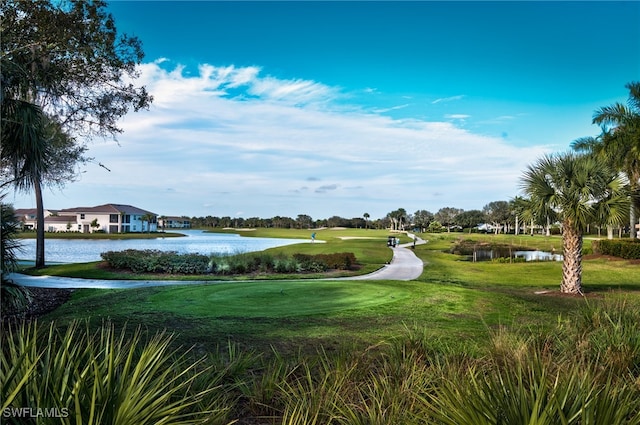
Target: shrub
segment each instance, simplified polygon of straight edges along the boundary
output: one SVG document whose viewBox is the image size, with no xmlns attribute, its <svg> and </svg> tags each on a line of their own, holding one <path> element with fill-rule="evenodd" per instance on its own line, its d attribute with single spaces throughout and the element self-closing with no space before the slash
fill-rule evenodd
<svg viewBox="0 0 640 425">
<path fill-rule="evenodd" d="M 210 257 L 198 254 L 178 254 L 172 251 L 168 252 L 156 250 L 135 250 L 131 249 L 122 251 L 109 251 L 101 254 L 102 258 L 113 268 L 117 269 L 130 270 L 135 273 L 205 274 L 230 275 L 230 274 L 267 273 L 273 272 L 283 273 L 323 272 L 330 269 L 339 270 L 351 270 L 357 262 L 354 253 L 316 254 L 318 255 L 294 254 L 292 258 L 282 255 L 275 257 L 269 254 L 261 253 L 249 253 L 230 256 L 215 255 Z"/>
<path fill-rule="evenodd" d="M 606 239 L 596 240 L 592 242 L 592 248 L 595 254 L 609 255 L 626 259 L 640 259 L 640 240 L 620 239 L 615 239 L 611 240 Z"/>
<path fill-rule="evenodd" d="M 351 270 L 356 263 L 356 259 L 354 253 L 336 253 L 332 254 L 319 254 L 315 255 L 299 254 L 295 254 L 294 258 L 301 263 L 306 271 L 312 271 L 319 272 L 331 269 L 336 270 Z"/>
<path fill-rule="evenodd" d="M 131 249 L 122 251 L 109 251 L 101 254 L 101 256 L 112 268 L 130 270 L 136 273 L 159 273 L 182 274 L 206 274 L 210 268 L 210 262 L 208 257 L 200 254 L 178 254 L 172 251 L 169 252 L 156 250 L 136 250 Z"/>
<path fill-rule="evenodd" d="M 189 359 L 186 354 L 170 348 L 172 337 L 163 333 L 147 338 L 139 329 L 131 335 L 116 332 L 111 325 L 103 325 L 95 333 L 73 321 L 66 330 L 58 331 L 52 323 L 49 327 L 39 327 L 36 322 L 22 324 L 16 329 L 2 330 L 2 355 L 0 359 L 0 375 L 3 416 L 7 423 L 17 424 L 30 423 L 135 424 L 202 423 L 213 415 L 230 409 L 223 404 L 212 404 L 224 400 L 225 394 L 213 395 L 217 388 L 212 387 L 199 391 L 192 385 L 206 369 L 202 367 L 204 361 Z M 57 418 L 40 417 L 31 420 L 10 414 L 29 407 L 34 411 L 56 408 Z M 210 399 L 208 403 L 202 403 L 204 395 Z"/>
</svg>

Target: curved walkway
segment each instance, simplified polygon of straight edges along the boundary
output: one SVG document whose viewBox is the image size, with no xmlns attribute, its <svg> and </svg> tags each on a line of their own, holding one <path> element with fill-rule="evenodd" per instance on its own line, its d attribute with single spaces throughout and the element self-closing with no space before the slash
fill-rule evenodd
<svg viewBox="0 0 640 425">
<path fill-rule="evenodd" d="M 185 285 L 198 284 L 229 283 L 231 281 L 201 281 L 195 280 L 191 281 L 167 280 L 106 280 L 48 276 L 31 276 L 17 273 L 12 273 L 7 277 L 17 284 L 28 287 L 79 289 L 89 288 L 100 289 L 121 289 L 157 286 Z M 391 262 L 375 272 L 364 275 L 340 278 L 333 278 L 329 280 L 397 280 L 408 281 L 418 278 L 423 272 L 423 263 L 409 247 L 413 246 L 412 242 L 393 248 L 393 257 Z M 427 242 L 416 237 L 416 246 Z"/>
</svg>

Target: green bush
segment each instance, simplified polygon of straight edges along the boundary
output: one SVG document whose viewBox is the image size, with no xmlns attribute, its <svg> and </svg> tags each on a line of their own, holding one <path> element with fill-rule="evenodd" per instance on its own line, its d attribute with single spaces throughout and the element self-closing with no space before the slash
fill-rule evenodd
<svg viewBox="0 0 640 425">
<path fill-rule="evenodd" d="M 116 269 L 130 270 L 136 273 L 157 273 L 180 274 L 206 274 L 210 268 L 210 263 L 208 256 L 197 254 L 178 254 L 172 251 L 168 252 L 156 250 L 136 250 L 131 249 L 122 251 L 109 251 L 101 254 L 101 257 L 112 267 Z"/>
<path fill-rule="evenodd" d="M 248 253 L 231 256 L 216 255 L 211 257 L 198 254 L 180 254 L 156 250 L 136 250 L 131 249 L 122 251 L 111 251 L 100 254 L 111 268 L 131 271 L 135 273 L 203 274 L 227 275 L 259 273 L 288 273 L 323 272 L 330 269 L 337 270 L 350 270 L 356 265 L 356 259 L 354 253 L 316 254 L 318 255 L 294 254 L 291 258 L 283 255 L 275 256 L 263 253 Z"/>
<path fill-rule="evenodd" d="M 594 240 L 592 243 L 592 248 L 594 253 L 619 257 L 625 259 L 640 259 L 640 240 L 620 239 L 614 239 L 610 240 L 606 239 Z"/>
<path fill-rule="evenodd" d="M 354 253 L 334 253 L 332 254 L 318 254 L 314 255 L 300 254 L 294 254 L 294 258 L 301 263 L 305 271 L 322 272 L 330 269 L 335 270 L 350 270 L 356 265 L 356 259 Z"/>
</svg>

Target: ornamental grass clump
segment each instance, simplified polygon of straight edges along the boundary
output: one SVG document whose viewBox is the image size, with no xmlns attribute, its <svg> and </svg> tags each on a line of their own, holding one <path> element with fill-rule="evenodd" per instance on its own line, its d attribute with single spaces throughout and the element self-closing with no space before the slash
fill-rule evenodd
<svg viewBox="0 0 640 425">
<path fill-rule="evenodd" d="M 492 333 L 487 355 L 471 361 L 463 368 L 446 370 L 442 382 L 432 387 L 421 396 L 431 421 L 441 424 L 506 424 L 525 423 L 534 425 L 571 424 L 640 424 L 640 369 L 638 365 L 638 340 L 640 333 L 640 312 L 622 300 L 608 301 L 584 308 L 567 320 L 560 320 L 552 331 L 540 331 L 500 328 Z"/>
<path fill-rule="evenodd" d="M 201 360 L 194 360 L 187 357 L 188 352 L 179 353 L 177 349 L 170 349 L 172 336 L 161 333 L 147 338 L 139 328 L 130 334 L 124 330 L 118 334 L 111 325 L 105 324 L 94 332 L 76 322 L 72 322 L 65 330 L 57 330 L 52 323 L 49 327 L 39 326 L 35 321 L 12 328 L 3 329 L 0 363 L 0 378 L 2 394 L 3 423 L 71 424 L 98 425 L 107 424 L 122 425 L 202 423 L 206 419 L 214 419 L 210 423 L 229 423 L 225 415 L 229 408 L 223 392 L 213 384 L 198 389 L 194 384 L 206 369 Z M 46 408 L 52 417 L 25 418 L 16 413 L 28 408 L 35 412 Z"/>
</svg>

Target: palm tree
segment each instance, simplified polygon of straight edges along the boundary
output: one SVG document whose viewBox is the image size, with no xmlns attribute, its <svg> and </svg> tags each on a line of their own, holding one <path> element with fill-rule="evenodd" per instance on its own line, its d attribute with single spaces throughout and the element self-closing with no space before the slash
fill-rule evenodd
<svg viewBox="0 0 640 425">
<path fill-rule="evenodd" d="M 19 190 L 28 191 L 32 188 L 35 193 L 37 210 L 36 219 L 37 234 L 35 267 L 44 267 L 44 211 L 41 186 L 42 176 L 47 172 L 49 163 L 47 159 L 50 155 L 50 150 L 45 135 L 46 118 L 41 108 L 35 104 L 3 96 L 2 103 L 2 130 L 0 154 L 3 169 L 8 169 L 13 179 L 3 182 L 3 186 L 11 183 Z"/>
<path fill-rule="evenodd" d="M 604 221 L 609 224 L 621 223 L 624 219 L 628 206 L 628 199 L 623 179 L 613 170 L 604 163 L 591 156 L 568 153 L 543 157 L 536 163 L 528 167 L 522 178 L 522 189 L 529 198 L 528 207 L 532 215 L 539 218 L 548 216 L 552 210 L 562 225 L 563 253 L 564 257 L 562 271 L 561 293 L 582 294 L 582 256 L 583 232 L 590 223 Z"/>
<path fill-rule="evenodd" d="M 141 216 L 142 226 L 142 231 L 144 231 L 144 224 L 145 222 L 148 224 L 147 229 L 147 233 L 150 233 L 151 228 L 151 224 L 154 219 L 155 216 L 154 215 L 150 213 L 147 213 Z"/>
<path fill-rule="evenodd" d="M 573 144 L 574 149 L 593 153 L 609 163 L 616 169 L 624 173 L 629 181 L 631 198 L 629 218 L 630 228 L 630 237 L 634 240 L 637 236 L 635 226 L 638 222 L 636 213 L 640 206 L 640 82 L 631 82 L 625 86 L 629 91 L 629 96 L 627 104 L 617 103 L 596 110 L 593 117 L 593 123 L 602 126 L 602 134 L 596 138 L 588 137 L 576 140 Z"/>
<path fill-rule="evenodd" d="M 365 228 L 368 229 L 368 221 L 370 217 L 370 214 L 365 212 L 363 215 L 363 216 L 365 220 Z"/>
</svg>

